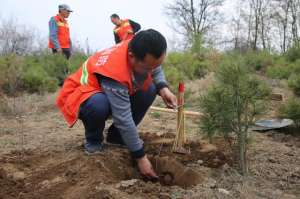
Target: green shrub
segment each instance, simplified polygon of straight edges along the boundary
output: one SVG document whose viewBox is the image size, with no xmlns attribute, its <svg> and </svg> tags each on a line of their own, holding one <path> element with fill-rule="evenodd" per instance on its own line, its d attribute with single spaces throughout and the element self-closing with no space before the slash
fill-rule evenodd
<svg viewBox="0 0 300 199">
<path fill-rule="evenodd" d="M 294 62 L 290 64 L 290 65 L 292 72 L 296 74 L 296 73 L 299 74 L 300 74 L 300 59 L 299 59 Z"/>
<path fill-rule="evenodd" d="M 267 51 L 249 51 L 244 55 L 245 59 L 245 64 L 252 70 L 258 71 L 260 70 L 264 70 L 269 66 L 273 64 L 274 60 L 273 56 Z"/>
<path fill-rule="evenodd" d="M 228 55 L 222 62 L 216 73 L 216 84 L 209 90 L 207 94 L 201 97 L 200 104 L 201 110 L 203 114 L 201 121 L 200 127 L 208 136 L 211 140 L 215 133 L 221 133 L 226 139 L 229 133 L 236 133 L 238 140 L 239 153 L 240 161 L 240 167 L 242 174 L 247 174 L 248 167 L 247 164 L 246 152 L 248 140 L 248 128 L 253 124 L 255 117 L 264 112 L 265 108 L 266 100 L 269 96 L 270 90 L 265 83 L 258 79 L 253 74 L 249 73 L 249 69 L 242 57 L 236 54 Z"/>
<path fill-rule="evenodd" d="M 77 70 L 86 59 L 87 57 L 86 55 L 78 53 L 74 54 L 68 62 L 63 55 L 59 54 L 50 54 L 46 52 L 41 52 L 43 53 L 38 54 L 23 56 L 18 56 L 14 54 L 4 56 L 0 56 L 0 91 L 6 94 L 13 95 L 18 91 L 39 92 L 39 93 L 46 92 L 55 92 L 57 88 L 59 83 L 62 83 L 65 78 L 68 74 L 67 72 L 73 72 Z"/>
<path fill-rule="evenodd" d="M 61 83 L 65 78 L 67 74 L 68 68 L 68 62 L 63 55 L 58 54 L 54 54 L 44 53 L 39 55 L 34 55 L 25 57 L 25 61 L 26 67 L 27 70 L 31 70 L 32 73 L 27 72 L 26 77 L 24 77 L 24 80 L 28 80 L 26 83 L 26 89 L 29 89 L 31 93 L 32 92 L 39 92 L 42 90 L 38 89 L 39 85 L 33 85 L 35 81 L 36 82 L 39 82 L 43 80 L 39 76 L 41 75 L 45 77 L 48 77 L 54 81 L 54 79 Z M 31 88 L 29 86 L 34 86 Z M 36 72 L 33 71 L 36 70 Z"/>
<path fill-rule="evenodd" d="M 64 56 L 60 54 L 45 54 L 39 57 L 40 62 L 39 60 L 40 67 L 42 67 L 50 77 L 57 79 L 59 82 L 63 82 L 68 73 L 69 69 L 69 64 L 68 60 L 66 60 Z"/>
<path fill-rule="evenodd" d="M 10 95 L 15 95 L 18 91 L 22 90 L 22 83 L 21 78 L 23 73 L 24 67 L 24 59 L 21 57 L 14 54 L 10 54 L 12 55 L 8 55 L 0 57 L 0 91 L 2 90 L 3 93 Z"/>
<path fill-rule="evenodd" d="M 275 79 L 288 79 L 292 72 L 290 67 L 286 66 L 275 66 L 271 67 L 268 67 L 267 72 L 266 71 L 267 76 Z"/>
<path fill-rule="evenodd" d="M 185 78 L 184 79 L 184 75 L 181 70 L 180 72 L 177 68 L 170 66 L 164 66 L 163 69 L 164 67 L 164 72 L 167 80 L 172 89 L 173 90 L 177 88 L 179 82 L 183 81 Z"/>
<path fill-rule="evenodd" d="M 298 98 L 292 98 L 288 100 L 287 103 L 280 107 L 279 111 L 281 116 L 281 117 L 286 118 L 292 119 L 297 127 L 300 127 L 300 99 Z"/>
<path fill-rule="evenodd" d="M 35 68 L 36 72 L 31 74 L 32 73 L 27 73 L 25 78 L 26 80 L 26 89 L 28 89 L 32 92 L 41 92 L 43 88 L 46 92 L 50 92 L 56 88 L 55 84 L 61 84 L 69 73 L 76 71 L 87 58 L 87 56 L 83 54 L 77 53 L 71 56 L 70 60 L 66 60 L 64 56 L 60 54 L 56 54 L 42 53 L 44 54 L 28 56 L 26 58 L 26 67 L 30 70 L 34 70 L 31 68 Z M 49 83 L 39 87 L 38 85 L 34 85 L 34 82 L 41 82 L 41 81 Z M 46 77 L 44 80 L 40 77 L 41 75 Z"/>
<path fill-rule="evenodd" d="M 285 56 L 289 62 L 293 62 L 299 59 L 300 59 L 300 49 L 299 45 L 295 45 L 294 47 L 289 48 L 285 54 Z"/>
<path fill-rule="evenodd" d="M 84 54 L 80 53 L 76 53 L 72 55 L 70 59 L 69 68 L 70 72 L 72 73 L 78 70 L 78 68 L 80 68 L 83 63 L 87 60 L 88 56 Z"/>
<path fill-rule="evenodd" d="M 267 76 L 276 79 L 287 79 L 293 74 L 300 74 L 300 60 L 296 60 L 298 61 L 291 63 L 285 62 L 281 62 L 281 64 L 277 63 L 276 64 L 275 66 L 268 67 L 266 72 Z"/>
<path fill-rule="evenodd" d="M 289 77 L 288 81 L 288 85 L 293 91 L 297 96 L 300 96 L 300 73 L 298 74 L 293 74 Z"/>
<path fill-rule="evenodd" d="M 173 53 L 169 53 L 164 64 L 163 63 L 165 73 L 168 81 L 174 86 L 177 86 L 174 84 L 178 84 L 179 81 L 188 80 L 192 80 L 194 79 L 203 77 L 206 73 L 207 63 L 198 59 L 197 56 L 192 53 L 188 52 L 171 52 Z"/>
<path fill-rule="evenodd" d="M 26 71 L 23 76 L 24 87 L 27 91 L 32 93 L 37 92 L 41 93 L 46 92 L 55 92 L 58 86 L 58 81 L 56 78 L 50 77 L 44 69 L 38 65 L 31 65 Z"/>
</svg>

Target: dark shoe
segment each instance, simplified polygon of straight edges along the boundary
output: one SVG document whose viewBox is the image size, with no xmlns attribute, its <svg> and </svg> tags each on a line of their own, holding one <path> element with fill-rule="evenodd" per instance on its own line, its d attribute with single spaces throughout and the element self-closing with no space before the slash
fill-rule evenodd
<svg viewBox="0 0 300 199">
<path fill-rule="evenodd" d="M 85 146 L 85 153 L 88 155 L 93 155 L 101 153 L 103 150 L 103 146 L 100 144 L 94 144 L 86 143 Z"/>
<path fill-rule="evenodd" d="M 126 147 L 126 145 L 123 140 L 120 134 L 118 133 L 120 132 L 108 132 L 106 139 L 106 141 L 109 145 L 110 144 L 122 147 Z"/>
</svg>

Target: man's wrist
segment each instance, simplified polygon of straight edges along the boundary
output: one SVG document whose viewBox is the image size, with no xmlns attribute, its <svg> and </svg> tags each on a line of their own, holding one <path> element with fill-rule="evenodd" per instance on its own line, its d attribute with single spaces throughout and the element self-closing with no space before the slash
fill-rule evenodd
<svg viewBox="0 0 300 199">
<path fill-rule="evenodd" d="M 161 89 L 165 88 L 169 88 L 167 83 L 165 82 L 162 82 L 158 83 L 155 85 L 157 90 L 158 95 L 159 94 L 161 90 Z"/>
<path fill-rule="evenodd" d="M 131 155 L 135 160 L 136 158 L 136 160 L 144 157 L 145 156 L 145 152 L 143 146 L 142 148 L 136 151 L 132 152 L 131 151 Z"/>
</svg>

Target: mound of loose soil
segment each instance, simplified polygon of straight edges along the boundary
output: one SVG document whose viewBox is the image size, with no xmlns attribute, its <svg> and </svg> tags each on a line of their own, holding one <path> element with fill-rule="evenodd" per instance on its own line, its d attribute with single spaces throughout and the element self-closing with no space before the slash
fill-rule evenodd
<svg viewBox="0 0 300 199">
<path fill-rule="evenodd" d="M 222 165 L 226 162 L 226 157 L 214 147 L 210 150 L 203 151 L 203 146 L 199 143 L 191 143 L 187 145 L 191 153 L 186 155 L 173 153 L 171 150 L 173 137 L 171 135 L 159 136 L 147 133 L 142 136 L 146 144 L 146 148 L 155 169 L 159 175 L 161 184 L 150 182 L 144 182 L 138 172 L 127 150 L 110 146 L 108 146 L 104 152 L 98 155 L 92 156 L 85 155 L 81 146 L 71 150 L 59 151 L 51 151 L 29 150 L 21 152 L 14 152 L 4 155 L 0 160 L 0 198 L 98 198 L 104 196 L 108 196 L 105 198 L 114 198 L 114 193 L 117 196 L 123 195 L 118 192 L 123 189 L 134 190 L 134 188 L 127 188 L 134 186 L 141 191 L 143 197 L 156 195 L 160 194 L 159 188 L 148 194 L 148 190 L 158 186 L 161 187 L 167 185 L 177 185 L 184 188 L 198 184 L 204 181 L 206 177 L 204 173 L 197 172 L 187 167 L 187 163 L 195 162 L 202 158 L 203 164 L 214 167 Z M 130 181 L 129 185 L 120 184 L 120 182 L 133 179 L 138 179 L 135 181 Z M 124 197 L 127 197 L 125 193 Z"/>
<path fill-rule="evenodd" d="M 175 135 L 170 133 L 161 136 L 151 133 L 145 133 L 141 136 L 145 141 L 145 147 L 147 152 L 154 155 L 173 157 L 180 162 L 184 164 L 192 163 L 202 159 L 203 165 L 208 167 L 215 168 L 220 167 L 226 163 L 230 165 L 232 164 L 232 160 L 221 151 L 214 145 L 199 141 L 190 141 L 188 140 L 186 146 L 185 144 L 185 149 L 191 152 L 186 154 L 177 154 L 172 151 L 173 142 L 175 138 Z M 221 150 L 225 151 L 226 150 L 223 145 Z"/>
</svg>

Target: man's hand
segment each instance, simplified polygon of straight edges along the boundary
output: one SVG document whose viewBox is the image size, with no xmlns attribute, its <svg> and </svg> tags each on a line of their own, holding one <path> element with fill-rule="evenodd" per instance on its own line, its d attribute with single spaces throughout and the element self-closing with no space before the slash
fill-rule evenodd
<svg viewBox="0 0 300 199">
<path fill-rule="evenodd" d="M 155 178 L 159 178 L 158 177 L 154 170 L 153 169 L 151 164 L 146 155 L 145 156 L 137 160 L 138 166 L 141 173 L 143 175 L 151 179 Z"/>
<path fill-rule="evenodd" d="M 166 87 L 162 88 L 159 92 L 159 93 L 167 107 L 175 109 L 177 106 L 177 99 L 175 95 L 170 91 L 168 87 Z"/>
</svg>

